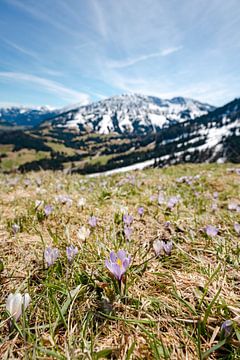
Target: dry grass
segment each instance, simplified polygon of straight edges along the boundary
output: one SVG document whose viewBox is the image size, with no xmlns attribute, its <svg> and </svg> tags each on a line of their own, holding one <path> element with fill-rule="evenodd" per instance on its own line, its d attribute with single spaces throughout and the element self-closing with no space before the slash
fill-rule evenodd
<svg viewBox="0 0 240 360">
<path fill-rule="evenodd" d="M 0 176 L 0 204 L 1 208 L 0 231 L 0 256 L 5 268 L 0 274 L 0 359 L 189 359 L 240 359 L 240 276 L 239 272 L 240 256 L 239 236 L 234 229 L 233 224 L 239 221 L 239 212 L 228 210 L 228 203 L 232 200 L 240 201 L 240 176 L 235 172 L 228 172 L 225 165 L 174 166 L 163 170 L 158 169 L 94 179 L 60 173 L 46 172 L 18 176 L 18 181 L 15 185 L 9 176 Z M 126 249 L 133 259 L 124 281 L 124 294 L 119 294 L 116 290 L 114 281 L 103 263 L 111 250 Z M 24 315 L 9 334 L 7 323 L 8 316 L 5 306 L 6 297 L 13 291 L 29 292 L 32 302 Z M 157 195 L 162 190 L 168 198 L 173 195 L 181 195 L 180 203 L 170 212 L 165 205 L 159 205 L 157 199 L 150 201 L 150 195 Z M 167 240 L 171 239 L 174 244 L 171 255 L 156 257 L 152 245 L 156 238 Z M 128 241 L 124 238 L 121 206 L 128 207 L 127 211 L 134 216 L 132 239 Z M 47 269 L 43 261 L 43 250 L 48 245 L 58 247 L 61 255 L 58 261 Z M 91 229 L 91 236 L 84 242 L 78 239 L 77 232 L 81 225 L 88 226 L 89 215 L 95 215 L 98 219 L 98 227 Z M 65 249 L 68 244 L 76 244 L 80 250 L 72 266 L 67 262 Z M 35 210 L 35 200 L 41 200 L 54 206 L 54 212 L 48 217 L 43 216 L 42 210 Z M 220 329 L 222 322 L 228 319 L 235 321 L 232 335 L 225 340 Z M 190 185 L 176 182 L 177 178 L 184 175 L 197 175 L 201 176 Z M 205 234 L 204 227 L 210 223 L 219 229 L 218 235 L 211 238 Z M 60 204 L 54 198 L 60 194 L 68 194 L 72 200 L 72 205 Z M 213 194 L 219 192 L 217 210 L 212 211 Z M 79 208 L 77 204 L 80 197 L 86 198 L 87 202 L 85 208 Z M 71 300 L 68 292 L 80 286 L 77 296 Z M 20 224 L 20 231 L 14 235 L 11 228 L 14 223 Z M 137 212 L 138 206 L 143 206 L 145 211 L 141 219 Z M 165 221 L 171 221 L 170 230 L 165 227 Z M 26 178 L 30 179 L 30 184 L 25 184 Z M 41 177 L 41 185 L 36 184 Z"/>
</svg>

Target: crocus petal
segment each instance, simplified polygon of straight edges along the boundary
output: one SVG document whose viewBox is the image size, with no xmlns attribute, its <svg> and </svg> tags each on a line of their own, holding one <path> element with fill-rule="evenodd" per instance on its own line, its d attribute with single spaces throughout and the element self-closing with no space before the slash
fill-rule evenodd
<svg viewBox="0 0 240 360">
<path fill-rule="evenodd" d="M 113 263 L 106 259 L 105 261 L 105 265 L 111 273 L 112 271 L 113 273 L 113 265 L 112 267 Z"/>
<path fill-rule="evenodd" d="M 15 294 L 11 302 L 11 312 L 10 312 L 13 317 L 14 317 L 16 321 L 20 318 L 22 311 L 22 300 L 23 302 L 22 295 L 20 293 L 16 293 L 18 294 Z"/>
<path fill-rule="evenodd" d="M 163 249 L 163 241 L 157 240 L 153 242 L 153 248 L 157 256 L 158 256 Z"/>
<path fill-rule="evenodd" d="M 163 242 L 163 248 L 166 254 L 169 255 L 170 255 L 170 254 L 172 250 L 173 245 L 172 241 L 169 241 L 166 243 Z"/>
<path fill-rule="evenodd" d="M 122 262 L 126 257 L 126 252 L 123 250 L 119 250 L 117 253 L 117 258 L 119 258 Z"/>
<path fill-rule="evenodd" d="M 23 295 L 23 302 L 24 310 L 28 307 L 31 300 L 31 298 L 29 294 L 27 293 Z"/>
<path fill-rule="evenodd" d="M 123 264 L 123 268 L 125 269 L 125 272 L 129 266 L 131 260 L 130 256 L 129 258 L 125 258 L 122 264 Z"/>
<path fill-rule="evenodd" d="M 117 260 L 117 256 L 114 251 L 111 251 L 110 254 L 110 258 L 111 262 L 115 262 Z"/>
<path fill-rule="evenodd" d="M 121 278 L 124 272 L 125 272 L 123 268 L 123 271 L 120 266 L 118 264 L 114 263 L 113 265 L 112 263 L 112 267 L 113 273 L 118 280 L 121 280 Z"/>
<path fill-rule="evenodd" d="M 11 293 L 11 295 L 10 293 L 6 301 L 6 308 L 9 313 L 12 313 L 12 303 L 14 296 L 15 295 Z"/>
</svg>

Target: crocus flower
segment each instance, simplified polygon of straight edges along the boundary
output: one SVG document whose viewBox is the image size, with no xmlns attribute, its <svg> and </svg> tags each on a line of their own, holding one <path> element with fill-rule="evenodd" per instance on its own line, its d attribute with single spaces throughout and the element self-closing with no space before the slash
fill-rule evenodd
<svg viewBox="0 0 240 360">
<path fill-rule="evenodd" d="M 11 292 L 8 297 L 6 301 L 6 309 L 15 320 L 16 321 L 18 321 L 22 314 L 22 310 L 23 311 L 27 308 L 29 304 L 31 299 L 28 293 L 22 295 L 19 293 L 12 294 Z"/>
<path fill-rule="evenodd" d="M 36 210 L 42 206 L 43 205 L 43 201 L 41 200 L 36 200 L 35 203 L 35 208 Z"/>
<path fill-rule="evenodd" d="M 152 196 L 151 194 L 149 198 L 150 202 L 154 202 L 156 199 L 156 195 L 153 194 Z"/>
<path fill-rule="evenodd" d="M 218 209 L 218 205 L 216 201 L 214 201 L 211 206 L 212 210 L 215 211 Z"/>
<path fill-rule="evenodd" d="M 44 258 L 47 265 L 47 267 L 49 267 L 54 264 L 57 259 L 59 256 L 59 250 L 56 248 L 52 248 L 49 246 L 45 249 L 44 254 Z"/>
<path fill-rule="evenodd" d="M 120 205 L 119 208 L 119 212 L 122 214 L 127 214 L 128 210 L 128 207 L 123 205 Z"/>
<path fill-rule="evenodd" d="M 224 336 L 225 337 L 226 337 L 230 336 L 233 330 L 233 322 L 231 320 L 227 320 L 223 322 L 221 326 L 221 331 L 223 332 Z"/>
<path fill-rule="evenodd" d="M 156 256 L 159 256 L 163 249 L 163 241 L 157 240 L 156 239 L 153 243 L 153 248 L 155 252 Z"/>
<path fill-rule="evenodd" d="M 94 216 L 90 216 L 89 218 L 89 222 L 88 220 L 90 226 L 92 227 L 96 227 L 97 223 L 97 218 Z"/>
<path fill-rule="evenodd" d="M 170 221 L 166 221 L 164 224 L 165 228 L 169 228 L 171 224 L 171 222 Z"/>
<path fill-rule="evenodd" d="M 120 250 L 116 253 L 113 251 L 110 252 L 110 260 L 105 260 L 105 265 L 108 269 L 115 277 L 117 280 L 121 281 L 124 274 L 129 266 L 131 261 L 131 257 L 129 255 L 129 258 L 124 250 Z"/>
<path fill-rule="evenodd" d="M 27 178 L 24 180 L 24 183 L 26 187 L 30 185 L 31 184 L 31 180 Z"/>
<path fill-rule="evenodd" d="M 230 210 L 237 211 L 238 205 L 236 202 L 232 201 L 228 204 L 228 209 Z"/>
<path fill-rule="evenodd" d="M 161 191 L 158 196 L 158 204 L 161 205 L 165 203 L 165 197 L 163 193 Z"/>
<path fill-rule="evenodd" d="M 44 208 L 44 212 L 45 216 L 49 216 L 52 212 L 53 210 L 53 206 L 49 205 L 46 205 Z"/>
<path fill-rule="evenodd" d="M 127 240 L 130 240 L 132 232 L 132 228 L 129 226 L 125 225 L 124 228 L 124 234 Z"/>
<path fill-rule="evenodd" d="M 72 204 L 72 199 L 67 195 L 57 195 L 59 196 L 55 196 L 57 197 L 55 198 L 57 202 L 64 204 L 65 204 L 70 207 Z"/>
<path fill-rule="evenodd" d="M 38 187 L 40 187 L 42 183 L 42 181 L 40 177 L 37 177 L 35 180 L 36 183 Z"/>
<path fill-rule="evenodd" d="M 78 231 L 77 235 L 79 240 L 84 241 L 88 238 L 90 234 L 90 230 L 84 226 L 82 226 Z"/>
<path fill-rule="evenodd" d="M 86 204 L 86 199 L 82 197 L 82 198 L 79 199 L 77 205 L 79 207 L 83 208 Z"/>
<path fill-rule="evenodd" d="M 213 194 L 213 198 L 216 199 L 218 198 L 219 194 L 218 192 L 214 192 Z"/>
<path fill-rule="evenodd" d="M 138 214 L 141 216 L 143 216 L 144 212 L 144 208 L 143 207 L 139 207 L 138 210 Z"/>
<path fill-rule="evenodd" d="M 155 240 L 153 243 L 153 248 L 155 252 L 156 256 L 158 256 L 163 252 L 167 255 L 169 256 L 171 253 L 173 245 L 172 241 L 167 241 L 167 242 L 160 240 Z"/>
<path fill-rule="evenodd" d="M 125 225 L 130 226 L 133 221 L 133 216 L 128 214 L 124 214 L 123 216 L 123 220 L 125 224 Z"/>
<path fill-rule="evenodd" d="M 172 241 L 166 241 L 168 242 L 164 242 L 163 247 L 163 251 L 164 249 L 165 254 L 169 256 L 171 253 L 173 246 L 173 245 Z"/>
<path fill-rule="evenodd" d="M 72 245 L 68 246 L 70 247 L 66 247 L 66 254 L 69 262 L 72 263 L 74 259 L 78 252 L 78 248 L 76 246 Z"/>
<path fill-rule="evenodd" d="M 18 224 L 14 223 L 12 226 L 12 230 L 14 234 L 18 233 L 20 230 L 20 226 Z"/>
<path fill-rule="evenodd" d="M 234 228 L 238 235 L 239 233 L 240 235 L 240 224 L 239 223 L 235 223 L 234 226 Z"/>
<path fill-rule="evenodd" d="M 209 225 L 208 224 L 205 228 L 205 231 L 207 235 L 211 237 L 215 237 L 217 235 L 218 231 L 218 230 L 215 226 Z"/>
<path fill-rule="evenodd" d="M 167 206 L 170 210 L 174 210 L 173 209 L 175 206 L 179 201 L 179 196 L 175 196 L 171 197 L 168 201 Z"/>
</svg>

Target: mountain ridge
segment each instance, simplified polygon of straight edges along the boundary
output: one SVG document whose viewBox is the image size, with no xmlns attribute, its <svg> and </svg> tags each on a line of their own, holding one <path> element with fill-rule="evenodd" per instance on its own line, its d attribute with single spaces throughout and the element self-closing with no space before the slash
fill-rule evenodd
<svg viewBox="0 0 240 360">
<path fill-rule="evenodd" d="M 155 97 L 138 94 L 123 94 L 115 96 L 96 102 L 86 105 L 74 108 L 59 114 L 55 117 L 51 119 L 51 126 L 56 127 L 72 128 L 84 132 L 97 132 L 101 134 L 107 134 L 112 132 L 123 133 L 130 133 L 132 132 L 141 134 L 154 131 L 170 124 L 199 116 L 214 110 L 214 106 L 197 101 L 189 98 L 177 97 L 170 99 L 163 99 Z"/>
<path fill-rule="evenodd" d="M 25 172 L 30 170 L 49 169 L 59 169 L 86 174 L 111 170 L 145 162 L 149 165 L 167 166 L 173 164 L 188 162 L 198 163 L 203 162 L 240 162 L 240 99 L 236 99 L 231 102 L 193 119 L 189 114 L 178 121 L 173 120 L 155 131 L 150 127 L 145 128 L 145 131 L 129 132 L 114 131 L 103 134 L 90 128 L 85 130 L 77 127 L 62 126 L 66 124 L 57 121 L 59 116 L 43 121 L 40 126 L 36 126 L 32 129 L 4 131 L 0 130 L 0 142 L 2 153 L 0 157 L 0 168 L 6 171 L 13 169 Z M 113 100 L 119 105 L 118 98 L 105 101 L 105 111 Z M 64 114 L 64 120 L 73 121 L 68 112 Z M 181 101 L 190 101 L 172 98 L 172 102 L 177 102 L 178 107 Z M 145 104 L 145 99 L 141 97 L 139 101 Z M 91 104 L 87 109 L 91 109 Z M 99 104 L 95 105 L 97 109 Z M 137 109 L 135 109 L 138 117 Z"/>
<path fill-rule="evenodd" d="M 59 109 L 52 109 L 46 106 L 38 106 L 34 107 L 20 106 L 4 107 L 0 108 L 0 123 L 6 122 L 10 126 L 14 125 L 32 127 L 41 125 L 41 123 L 49 120 L 54 121 L 53 126 L 64 126 L 82 130 L 88 130 L 98 131 L 103 134 L 113 131 L 122 132 L 135 130 L 139 127 L 139 132 L 151 131 L 155 128 L 176 121 L 182 121 L 187 118 L 193 118 L 207 112 L 214 110 L 214 106 L 192 99 L 179 96 L 171 99 L 164 99 L 153 96 L 132 93 L 113 96 L 102 100 L 85 105 L 75 104 L 66 106 Z M 95 114 L 95 118 L 91 122 L 90 117 Z"/>
</svg>

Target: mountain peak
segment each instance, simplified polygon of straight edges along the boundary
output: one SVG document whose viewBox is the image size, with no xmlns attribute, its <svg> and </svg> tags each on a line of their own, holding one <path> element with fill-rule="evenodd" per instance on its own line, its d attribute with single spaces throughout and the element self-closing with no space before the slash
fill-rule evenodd
<svg viewBox="0 0 240 360">
<path fill-rule="evenodd" d="M 120 133 L 135 133 L 142 134 L 154 131 L 163 127 L 167 127 L 172 124 L 195 118 L 202 115 L 206 114 L 215 108 L 210 105 L 199 102 L 191 99 L 180 97 L 176 97 L 170 100 L 136 93 L 118 95 L 84 106 L 68 108 L 67 110 L 53 118 L 51 122 L 54 127 L 72 128 L 80 132 L 96 132 L 106 134 L 113 132 Z"/>
</svg>

